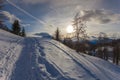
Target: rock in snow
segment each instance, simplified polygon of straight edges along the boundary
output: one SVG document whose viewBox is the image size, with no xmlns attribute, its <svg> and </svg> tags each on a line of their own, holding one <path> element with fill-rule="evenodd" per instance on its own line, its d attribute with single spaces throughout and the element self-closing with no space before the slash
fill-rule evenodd
<svg viewBox="0 0 120 80">
<path fill-rule="evenodd" d="M 83 54 L 78 54 L 74 51 L 60 43 L 51 39 L 33 37 L 29 37 L 25 38 L 19 37 L 8 32 L 1 30 L 0 31 L 0 80 L 120 80 L 120 68 L 117 66 L 113 64 L 103 60 L 99 58 L 94 57 Z"/>
</svg>

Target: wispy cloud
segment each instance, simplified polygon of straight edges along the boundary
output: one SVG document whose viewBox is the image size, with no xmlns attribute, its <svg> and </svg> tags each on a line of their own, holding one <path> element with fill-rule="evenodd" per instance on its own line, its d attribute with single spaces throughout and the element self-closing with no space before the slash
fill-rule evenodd
<svg viewBox="0 0 120 80">
<path fill-rule="evenodd" d="M 109 12 L 111 11 L 101 10 L 82 10 L 81 9 L 80 14 L 82 20 L 91 22 L 96 23 L 102 24 L 111 23 L 115 23 L 120 21 L 120 14 Z"/>
<path fill-rule="evenodd" d="M 22 24 L 21 23 L 22 27 L 28 27 L 32 25 L 30 24 Z"/>
<path fill-rule="evenodd" d="M 4 15 L 6 19 L 8 19 L 10 23 L 13 23 L 15 19 L 16 20 L 22 21 L 20 19 L 13 14 L 10 13 L 6 11 L 3 11 L 0 13 Z"/>
<path fill-rule="evenodd" d="M 50 0 L 20 0 L 23 2 L 27 4 L 35 4 L 44 3 Z"/>
</svg>

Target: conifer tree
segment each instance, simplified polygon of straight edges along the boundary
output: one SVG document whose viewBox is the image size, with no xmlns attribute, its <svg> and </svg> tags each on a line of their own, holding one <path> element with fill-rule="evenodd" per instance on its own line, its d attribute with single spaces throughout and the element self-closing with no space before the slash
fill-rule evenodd
<svg viewBox="0 0 120 80">
<path fill-rule="evenodd" d="M 23 26 L 22 32 L 22 36 L 25 37 L 26 37 L 26 35 L 24 27 Z"/>
<path fill-rule="evenodd" d="M 17 35 L 20 35 L 21 28 L 18 20 L 15 20 L 13 24 L 12 25 L 12 32 Z"/>
<path fill-rule="evenodd" d="M 55 39 L 58 41 L 60 41 L 60 31 L 58 27 L 57 26 L 57 30 L 55 32 Z"/>
</svg>

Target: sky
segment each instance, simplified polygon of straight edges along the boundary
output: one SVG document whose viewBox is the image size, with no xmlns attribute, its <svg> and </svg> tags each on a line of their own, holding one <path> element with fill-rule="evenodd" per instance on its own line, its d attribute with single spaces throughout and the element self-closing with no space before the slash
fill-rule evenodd
<svg viewBox="0 0 120 80">
<path fill-rule="evenodd" d="M 28 36 L 31 36 L 36 33 L 45 32 L 52 34 L 53 34 L 57 27 L 60 29 L 62 34 L 67 34 L 66 29 L 68 25 L 72 25 L 73 23 L 74 18 L 77 13 L 79 13 L 79 15 L 82 19 L 82 20 L 86 21 L 87 28 L 86 29 L 88 34 L 91 35 L 95 35 L 101 32 L 104 32 L 108 34 L 108 35 L 119 34 L 120 34 L 120 0 L 5 0 L 4 10 L 2 12 L 7 18 L 8 19 L 6 22 L 10 27 L 11 23 L 16 19 L 19 20 L 22 27 L 25 27 L 26 31 Z"/>
</svg>

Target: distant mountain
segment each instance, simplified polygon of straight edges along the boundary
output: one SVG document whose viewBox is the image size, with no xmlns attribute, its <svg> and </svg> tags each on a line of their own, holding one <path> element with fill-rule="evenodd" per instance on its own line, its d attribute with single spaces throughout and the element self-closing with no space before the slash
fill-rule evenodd
<svg viewBox="0 0 120 80">
<path fill-rule="evenodd" d="M 91 44 L 95 44 L 99 43 L 99 40 L 98 37 L 92 36 L 91 37 L 90 36 L 88 40 Z M 100 41 L 101 43 L 105 42 L 103 43 L 108 43 L 113 41 L 113 39 L 109 38 L 104 38 L 104 39 Z"/>
<path fill-rule="evenodd" d="M 51 38 L 53 37 L 49 34 L 45 32 L 41 32 L 43 33 L 37 33 L 33 35 L 39 36 L 43 38 Z"/>
<path fill-rule="evenodd" d="M 98 44 L 99 42 L 99 41 L 98 37 L 93 36 L 89 36 L 88 39 L 87 39 L 90 44 Z M 100 41 L 103 42 L 107 43 L 112 41 L 114 39 L 108 38 L 106 38 Z M 76 43 L 77 39 L 76 37 L 72 37 L 71 39 L 74 43 L 75 41 Z M 81 43 L 83 40 L 80 40 Z"/>
</svg>

